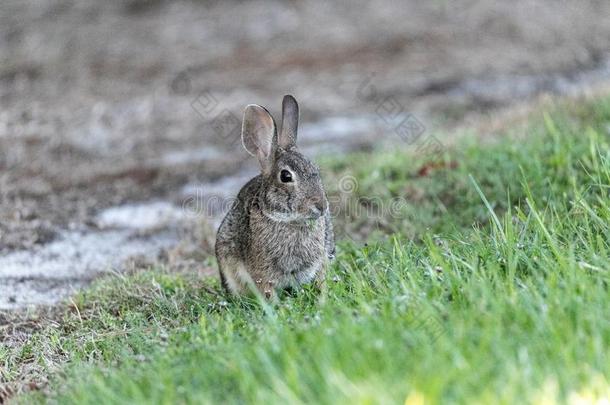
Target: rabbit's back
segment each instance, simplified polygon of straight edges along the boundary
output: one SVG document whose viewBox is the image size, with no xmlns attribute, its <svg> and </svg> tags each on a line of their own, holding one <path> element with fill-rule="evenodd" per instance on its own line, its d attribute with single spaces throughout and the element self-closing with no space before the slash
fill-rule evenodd
<svg viewBox="0 0 610 405">
<path fill-rule="evenodd" d="M 249 215 L 250 217 L 249 209 L 262 184 L 262 178 L 260 175 L 253 178 L 242 187 L 231 207 L 218 228 L 215 248 L 217 257 L 237 257 L 245 262 L 247 249 L 249 244 Z"/>
</svg>

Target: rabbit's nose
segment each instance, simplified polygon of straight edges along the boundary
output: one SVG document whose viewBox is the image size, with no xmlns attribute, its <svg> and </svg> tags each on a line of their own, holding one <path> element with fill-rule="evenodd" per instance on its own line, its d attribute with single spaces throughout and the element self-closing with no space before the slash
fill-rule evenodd
<svg viewBox="0 0 610 405">
<path fill-rule="evenodd" d="M 314 205 L 317 210 L 321 213 L 323 213 L 325 210 L 325 206 L 324 201 L 316 201 Z"/>
<path fill-rule="evenodd" d="M 318 212 L 320 215 L 323 214 L 327 207 L 325 198 L 316 198 L 311 201 L 311 202 L 313 206 L 312 209 Z"/>
<path fill-rule="evenodd" d="M 312 197 L 314 198 L 310 198 L 308 202 L 309 210 L 312 214 L 316 216 L 320 216 L 324 213 L 327 208 L 327 206 L 326 199 L 322 197 Z"/>
</svg>

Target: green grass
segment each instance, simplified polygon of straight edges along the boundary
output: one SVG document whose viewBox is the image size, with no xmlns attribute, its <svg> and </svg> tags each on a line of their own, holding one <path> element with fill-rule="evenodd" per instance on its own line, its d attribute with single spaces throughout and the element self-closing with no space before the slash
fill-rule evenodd
<svg viewBox="0 0 610 405">
<path fill-rule="evenodd" d="M 567 401 L 610 395 L 610 148 L 610 97 L 585 104 L 564 106 L 533 121 L 526 132 L 481 144 L 465 140 L 425 173 L 421 169 L 431 164 L 400 151 L 327 160 L 322 163 L 331 195 L 337 195 L 339 179 L 349 174 L 358 180 L 358 187 L 341 206 L 373 208 L 375 219 L 351 218 L 343 211 L 338 221 L 341 235 L 366 239 L 367 244 L 343 239 L 329 275 L 327 291 L 320 297 L 309 289 L 270 305 L 252 300 L 227 300 L 208 291 L 217 288 L 217 282 L 159 269 L 133 275 L 104 279 L 77 297 L 58 325 L 34 334 L 25 345 L 0 351 L 6 380 L 15 379 L 26 361 L 51 370 L 68 360 L 53 377 L 47 392 L 20 397 L 23 402 L 52 400 L 61 403 L 386 403 L 416 403 L 423 397 L 427 403 L 515 403 Z M 407 201 L 387 211 L 388 201 Z"/>
</svg>

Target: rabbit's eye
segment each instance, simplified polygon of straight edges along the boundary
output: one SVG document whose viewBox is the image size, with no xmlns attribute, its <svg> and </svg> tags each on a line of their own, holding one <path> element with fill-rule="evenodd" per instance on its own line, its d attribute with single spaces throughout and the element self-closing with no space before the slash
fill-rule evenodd
<svg viewBox="0 0 610 405">
<path fill-rule="evenodd" d="M 286 183 L 291 182 L 293 181 L 292 174 L 287 170 L 282 170 L 280 173 L 280 178 L 281 182 Z"/>
</svg>

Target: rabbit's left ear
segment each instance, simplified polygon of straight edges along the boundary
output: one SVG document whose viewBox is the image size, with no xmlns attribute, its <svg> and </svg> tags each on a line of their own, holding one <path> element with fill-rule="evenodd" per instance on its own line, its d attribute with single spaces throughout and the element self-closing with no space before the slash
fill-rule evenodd
<svg viewBox="0 0 610 405">
<path fill-rule="evenodd" d="M 296 99 L 291 95 L 287 95 L 283 97 L 282 108 L 282 119 L 280 135 L 278 141 L 280 147 L 284 149 L 289 149 L 296 146 L 297 136 L 297 129 L 299 117 L 299 108 Z"/>
<path fill-rule="evenodd" d="M 275 158 L 275 154 L 277 147 L 277 133 L 275 123 L 273 119 L 267 110 L 259 105 L 251 104 L 246 107 L 242 126 L 242 142 L 245 149 L 252 155 L 257 157 L 261 166 L 261 170 L 264 175 L 270 175 Z"/>
</svg>

